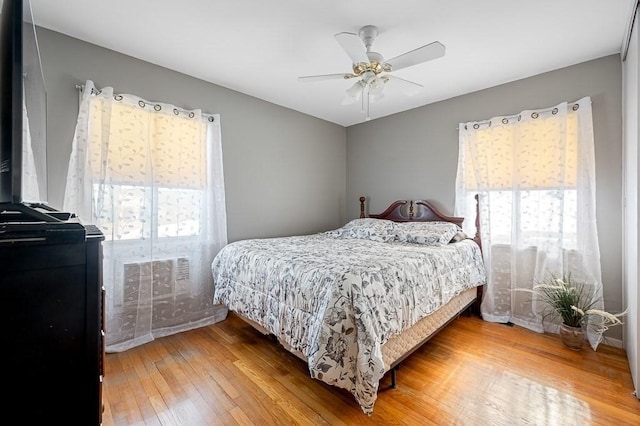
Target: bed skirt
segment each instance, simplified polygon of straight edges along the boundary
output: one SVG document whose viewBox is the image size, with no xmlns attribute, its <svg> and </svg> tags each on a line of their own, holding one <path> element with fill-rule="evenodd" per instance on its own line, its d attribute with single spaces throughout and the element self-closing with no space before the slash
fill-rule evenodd
<svg viewBox="0 0 640 426">
<path fill-rule="evenodd" d="M 457 295 L 446 304 L 433 313 L 425 317 L 399 335 L 391 337 L 382 347 L 382 352 L 385 371 L 389 371 L 397 365 L 417 349 L 451 321 L 455 319 L 465 310 L 471 306 L 476 299 L 477 295 L 477 288 L 473 287 Z M 257 323 L 242 316 L 243 315 L 235 314 L 248 323 L 258 331 L 265 335 L 273 335 L 268 330 Z M 281 345 L 288 351 L 304 361 L 307 361 L 306 357 L 299 351 L 293 349 L 285 342 L 278 340 Z"/>
</svg>

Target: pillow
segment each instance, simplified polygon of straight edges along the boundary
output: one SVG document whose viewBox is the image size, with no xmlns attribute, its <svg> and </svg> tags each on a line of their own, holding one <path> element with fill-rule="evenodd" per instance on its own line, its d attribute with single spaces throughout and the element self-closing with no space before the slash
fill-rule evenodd
<svg viewBox="0 0 640 426">
<path fill-rule="evenodd" d="M 396 224 L 396 241 L 434 246 L 447 244 L 462 230 L 459 226 L 453 223 L 440 221 L 432 222 L 405 222 Z"/>
<path fill-rule="evenodd" d="M 396 235 L 394 231 L 394 222 L 389 220 L 369 218 L 360 218 L 352 220 L 342 227 L 332 231 L 327 232 L 328 235 L 338 238 L 354 238 L 382 242 L 391 242 L 395 240 Z"/>
</svg>

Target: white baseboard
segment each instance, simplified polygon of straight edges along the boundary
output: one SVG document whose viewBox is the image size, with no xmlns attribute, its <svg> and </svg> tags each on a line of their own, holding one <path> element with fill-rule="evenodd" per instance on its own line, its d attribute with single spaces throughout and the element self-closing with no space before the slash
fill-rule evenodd
<svg viewBox="0 0 640 426">
<path fill-rule="evenodd" d="M 599 344 L 604 345 L 606 345 L 618 348 L 624 348 L 623 343 L 621 339 L 612 338 L 604 337 L 601 343 Z"/>
</svg>

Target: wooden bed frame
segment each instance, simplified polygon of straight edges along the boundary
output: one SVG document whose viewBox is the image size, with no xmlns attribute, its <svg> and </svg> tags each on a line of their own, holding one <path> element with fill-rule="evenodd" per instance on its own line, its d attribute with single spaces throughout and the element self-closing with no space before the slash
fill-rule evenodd
<svg viewBox="0 0 640 426">
<path fill-rule="evenodd" d="M 385 366 L 385 372 L 391 372 L 391 387 L 396 389 L 396 372 L 401 362 L 403 361 L 447 325 L 466 311 L 480 313 L 479 306 L 484 288 L 480 286 L 467 290 L 454 298 L 435 312 L 419 321 L 400 335 L 392 337 L 382 347 L 383 359 Z M 360 218 L 366 217 L 390 220 L 397 222 L 418 222 L 441 221 L 451 222 L 461 226 L 465 218 L 445 215 L 428 202 L 424 200 L 412 201 L 402 200 L 394 201 L 383 213 L 365 215 L 365 197 L 360 197 Z M 293 349 L 285 342 L 281 341 L 269 331 L 260 325 L 242 316 L 237 315 L 263 334 L 271 336 L 287 350 L 306 362 L 306 357 L 301 353 Z M 478 212 L 478 198 L 476 194 L 476 234 L 473 239 L 481 248 Z"/>
<path fill-rule="evenodd" d="M 479 286 L 460 295 L 432 314 L 426 317 L 408 329 L 399 337 L 393 338 L 384 344 L 382 348 L 386 371 L 391 371 L 391 387 L 396 389 L 396 372 L 401 362 L 418 349 L 439 331 L 466 311 L 473 312 L 480 316 L 480 306 L 484 286 Z M 397 222 L 419 222 L 442 221 L 454 223 L 461 227 L 465 218 L 445 215 L 426 200 L 397 200 L 381 213 L 366 215 L 365 210 L 366 198 L 362 195 L 359 199 L 360 205 L 360 218 L 366 217 L 390 220 Z M 476 233 L 473 239 L 482 251 L 479 215 L 479 198 L 476 194 L 476 216 L 475 221 Z M 468 300 L 470 292 L 474 294 L 472 300 Z"/>
</svg>

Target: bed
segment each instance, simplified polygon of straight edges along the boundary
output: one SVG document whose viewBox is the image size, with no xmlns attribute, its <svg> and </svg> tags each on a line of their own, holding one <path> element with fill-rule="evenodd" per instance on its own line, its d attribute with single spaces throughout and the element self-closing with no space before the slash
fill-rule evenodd
<svg viewBox="0 0 640 426">
<path fill-rule="evenodd" d="M 392 387 L 396 385 L 395 371 L 400 363 L 442 328 L 476 304 L 486 279 L 478 234 L 471 239 L 461 231 L 462 218 L 444 215 L 427 201 L 396 201 L 380 214 L 365 215 L 365 197 L 360 197 L 360 217 L 337 229 L 310 235 L 243 240 L 228 244 L 216 256 L 211 266 L 214 280 L 214 302 L 223 304 L 262 333 L 274 336 L 287 350 L 307 362 L 311 377 L 347 390 L 353 395 L 365 414 L 372 414 L 380 380 L 388 371 L 392 373 Z"/>
</svg>

